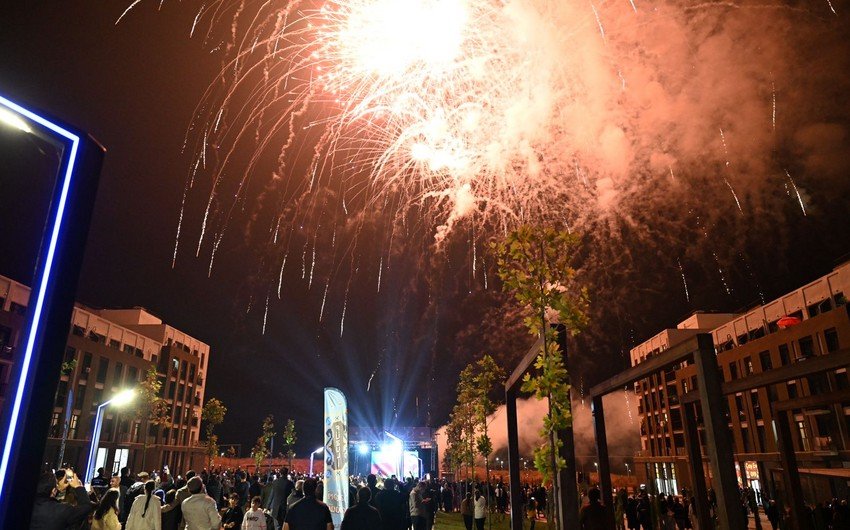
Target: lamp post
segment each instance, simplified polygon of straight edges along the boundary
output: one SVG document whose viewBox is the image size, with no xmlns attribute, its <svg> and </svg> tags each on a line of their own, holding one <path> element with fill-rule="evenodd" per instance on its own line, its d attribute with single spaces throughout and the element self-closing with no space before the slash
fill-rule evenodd
<svg viewBox="0 0 850 530">
<path fill-rule="evenodd" d="M 309 474 L 313 476 L 313 471 L 314 457 L 316 454 L 323 453 L 324 449 L 324 447 L 320 447 L 311 453 L 310 456 Z"/>
<path fill-rule="evenodd" d="M 111 404 L 118 406 L 125 405 L 134 399 L 136 392 L 133 388 L 118 393 L 110 399 L 98 405 L 89 453 L 85 477 L 85 484 L 90 484 L 95 470 L 97 449 L 99 444 L 103 418 L 105 408 Z"/>
<path fill-rule="evenodd" d="M 627 472 L 627 478 L 631 479 L 630 478 L 631 470 L 630 466 L 627 461 L 625 464 L 625 465 Z"/>
</svg>

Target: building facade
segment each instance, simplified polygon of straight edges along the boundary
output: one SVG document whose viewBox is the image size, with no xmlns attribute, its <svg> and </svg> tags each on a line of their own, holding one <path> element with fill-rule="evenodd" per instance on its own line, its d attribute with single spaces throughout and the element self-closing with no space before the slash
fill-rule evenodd
<svg viewBox="0 0 850 530">
<path fill-rule="evenodd" d="M 632 350 L 631 360 L 634 365 L 690 337 L 687 324 L 690 320 L 701 332 L 711 334 L 724 381 L 735 381 L 820 356 L 834 354 L 850 349 L 850 318 L 846 297 L 850 290 L 850 263 L 846 263 L 824 276 L 771 302 L 738 315 L 725 314 L 706 319 L 704 314 L 696 314 L 673 330 L 666 330 Z M 805 397 L 850 388 L 846 366 L 782 383 L 758 387 L 726 396 L 728 426 L 735 450 L 734 457 L 740 483 L 770 497 L 782 488 L 782 471 L 776 442 L 772 404 L 781 402 L 792 403 Z M 657 491 L 678 493 L 692 483 L 684 443 L 684 429 L 679 398 L 697 388 L 695 366 L 683 363 L 636 385 L 640 401 L 642 451 L 637 466 Z M 850 403 L 835 403 L 830 406 L 812 409 L 792 408 L 789 414 L 795 453 L 799 464 L 805 497 L 813 502 L 847 494 L 847 482 L 850 476 Z M 704 431 L 699 427 L 700 442 L 706 444 Z M 701 425 L 701 410 L 697 407 L 697 420 Z M 710 469 L 706 466 L 706 477 L 710 480 Z"/>
<path fill-rule="evenodd" d="M 96 465 L 114 473 L 126 465 L 135 470 L 160 468 L 167 464 L 171 470 L 184 471 L 205 461 L 198 443 L 201 414 L 210 349 L 208 345 L 170 326 L 143 308 L 98 310 L 75 304 L 64 354 L 64 363 L 56 394 L 43 465 L 47 469 L 66 463 L 76 469 L 85 468 L 98 406 L 122 390 L 137 388 L 152 368 L 160 385 L 160 395 L 168 405 L 166 425 L 151 425 L 144 416 L 143 408 L 137 400 L 124 407 L 106 406 L 96 458 Z M 29 294 L 29 288 L 0 275 L 0 376 L 0 397 L 8 397 L 9 375 L 23 326 Z"/>
</svg>

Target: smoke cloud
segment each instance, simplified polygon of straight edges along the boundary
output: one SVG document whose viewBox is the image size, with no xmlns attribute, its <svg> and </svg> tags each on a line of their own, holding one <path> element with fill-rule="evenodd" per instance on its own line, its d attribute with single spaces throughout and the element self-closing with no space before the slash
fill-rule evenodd
<svg viewBox="0 0 850 530">
<path fill-rule="evenodd" d="M 625 391 L 612 393 L 603 399 L 606 422 L 606 431 L 610 455 L 632 455 L 640 449 L 639 418 L 637 410 L 637 400 L 633 392 Z M 517 400 L 518 439 L 520 455 L 530 457 L 535 449 L 541 442 L 539 435 L 547 409 L 547 401 L 530 398 Z M 573 425 L 576 455 L 579 459 L 596 455 L 595 436 L 592 414 L 589 402 L 577 400 L 573 403 Z M 508 448 L 506 407 L 502 405 L 488 419 L 489 434 L 493 444 L 494 454 L 505 454 Z M 438 439 L 445 440 L 445 425 L 438 430 Z"/>
</svg>

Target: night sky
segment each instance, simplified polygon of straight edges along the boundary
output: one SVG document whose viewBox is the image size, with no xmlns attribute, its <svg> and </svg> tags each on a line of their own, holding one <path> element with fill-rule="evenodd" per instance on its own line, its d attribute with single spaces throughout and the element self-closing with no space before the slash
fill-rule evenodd
<svg viewBox="0 0 850 530">
<path fill-rule="evenodd" d="M 321 389 L 333 385 L 348 394 L 353 423 L 360 425 L 442 425 L 452 404 L 457 374 L 467 361 L 488 350 L 510 368 L 532 343 L 513 319 L 517 310 L 497 291 L 493 270 L 486 290 L 480 275 L 471 275 L 468 236 L 456 236 L 441 253 L 434 252 L 427 237 L 402 242 L 392 249 L 392 265 L 382 270 L 380 293 L 376 285 L 382 220 L 368 226 L 360 239 L 356 272 L 350 272 L 344 334 L 340 338 L 340 316 L 345 303 L 335 286 L 322 309 L 324 284 L 301 281 L 301 263 L 287 269 L 281 300 L 272 299 L 263 335 L 265 285 L 270 281 L 260 240 L 252 230 L 261 215 L 248 209 L 235 215 L 209 278 L 209 250 L 193 255 L 204 208 L 204 192 L 191 196 L 186 208 L 180 251 L 172 269 L 172 254 L 186 178 L 194 157 L 181 149 L 197 103 L 221 66 L 222 58 L 199 38 L 188 38 L 198 5 L 167 0 L 157 12 L 158 2 L 142 2 L 118 27 L 114 23 L 129 2 L 17 2 L 0 10 L 0 93 L 47 111 L 91 133 L 108 149 L 78 294 L 79 301 L 94 307 L 144 306 L 170 324 L 212 345 L 206 397 L 219 397 L 229 409 L 219 433 L 220 443 L 253 444 L 264 416 L 273 413 L 280 427 L 289 416 L 297 420 L 300 454 L 321 444 Z M 578 338 L 575 362 L 576 384 L 582 389 L 626 366 L 628 348 L 697 309 L 733 311 L 770 299 L 828 271 L 850 251 L 848 218 L 850 125 L 847 95 L 850 47 L 839 31 L 847 28 L 850 5 L 834 2 L 838 12 L 799 16 L 819 40 L 782 64 L 785 98 L 790 131 L 759 157 L 772 174 L 757 186 L 739 182 L 741 209 L 731 200 L 723 181 L 710 177 L 718 168 L 692 167 L 692 178 L 684 183 L 649 185 L 625 194 L 622 213 L 583 225 L 584 250 L 578 262 L 591 292 L 593 326 Z M 804 216 L 782 171 L 790 166 L 808 209 Z M 270 173 L 274 164 L 260 164 L 257 174 Z M 739 164 L 754 172 L 762 171 L 760 164 Z M 260 177 L 252 193 L 263 193 Z M 755 63 L 761 51 L 749 50 Z M 724 30 L 715 27 L 705 38 Z"/>
</svg>

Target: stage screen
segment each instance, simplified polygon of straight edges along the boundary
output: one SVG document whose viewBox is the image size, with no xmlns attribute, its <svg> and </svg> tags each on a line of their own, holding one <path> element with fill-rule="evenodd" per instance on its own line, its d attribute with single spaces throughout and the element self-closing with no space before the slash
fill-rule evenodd
<svg viewBox="0 0 850 530">
<path fill-rule="evenodd" d="M 396 451 L 384 451 L 380 450 L 371 452 L 371 473 L 377 475 L 387 477 L 393 475 L 398 475 L 399 456 Z M 412 473 L 414 477 L 419 477 L 420 472 L 419 467 L 420 465 L 418 456 L 416 451 L 406 451 L 404 454 L 404 467 L 403 472 L 399 475 L 408 476 Z"/>
</svg>

